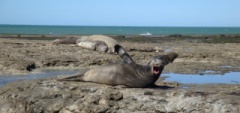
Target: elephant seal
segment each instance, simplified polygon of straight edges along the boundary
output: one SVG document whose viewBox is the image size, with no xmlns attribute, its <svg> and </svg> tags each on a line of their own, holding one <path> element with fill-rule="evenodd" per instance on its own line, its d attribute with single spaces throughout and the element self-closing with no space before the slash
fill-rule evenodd
<svg viewBox="0 0 240 113">
<path fill-rule="evenodd" d="M 119 44 L 117 41 L 110 37 L 103 35 L 91 35 L 89 36 L 80 36 L 82 37 L 75 36 L 71 36 L 60 39 L 57 39 L 53 41 L 54 46 L 55 45 L 62 44 L 75 44 L 79 46 L 87 49 L 101 51 L 105 52 L 112 53 L 116 52 L 114 48 L 116 45 L 120 45 Z"/>
<path fill-rule="evenodd" d="M 83 41 L 101 41 L 105 43 L 106 43 L 106 44 L 108 48 L 108 53 L 112 53 L 117 52 L 115 50 L 115 46 L 120 44 L 117 42 L 117 41 L 110 37 L 103 35 L 91 35 L 89 36 L 83 36 L 79 38 L 78 39 L 76 42 L 77 44 Z"/>
<path fill-rule="evenodd" d="M 119 56 L 123 59 L 124 63 L 98 67 L 98 68 L 88 70 L 88 71 L 83 74 L 71 76 L 66 78 L 60 79 L 60 81 L 75 81 L 92 82 L 97 83 L 106 84 L 114 86 L 120 85 L 128 87 L 139 88 L 148 87 L 154 85 L 154 84 L 161 74 L 164 68 L 168 63 L 173 62 L 174 59 L 178 57 L 178 54 L 173 52 L 169 53 L 165 55 L 160 55 L 155 57 L 146 65 L 142 65 L 135 63 L 132 59 L 121 46 L 116 46 L 115 49 L 119 51 L 117 51 Z"/>
</svg>

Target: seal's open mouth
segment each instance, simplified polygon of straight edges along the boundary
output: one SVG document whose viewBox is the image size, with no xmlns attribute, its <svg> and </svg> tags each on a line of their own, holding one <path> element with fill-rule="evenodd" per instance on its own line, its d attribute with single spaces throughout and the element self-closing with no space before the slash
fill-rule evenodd
<svg viewBox="0 0 240 113">
<path fill-rule="evenodd" d="M 159 75 L 160 67 L 158 66 L 154 66 L 153 69 L 153 74 L 157 75 L 158 73 Z"/>
</svg>

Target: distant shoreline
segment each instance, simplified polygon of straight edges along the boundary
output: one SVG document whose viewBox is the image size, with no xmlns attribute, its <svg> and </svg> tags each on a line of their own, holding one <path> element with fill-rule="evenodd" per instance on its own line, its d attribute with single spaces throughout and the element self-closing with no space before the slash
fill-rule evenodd
<svg viewBox="0 0 240 113">
<path fill-rule="evenodd" d="M 140 27 L 142 26 L 59 26 L 53 25 L 55 26 L 47 25 L 0 25 L 0 34 L 29 34 L 50 35 L 66 35 L 64 34 L 71 35 L 90 35 L 94 34 L 115 35 L 150 35 L 148 36 L 155 35 L 169 35 L 173 34 L 190 35 L 210 35 L 225 34 L 223 35 L 232 34 L 240 34 L 240 27 L 170 27 L 159 27 L 155 26 L 151 27 L 146 26 Z"/>
<path fill-rule="evenodd" d="M 180 40 L 195 41 L 209 43 L 240 43 L 240 34 L 231 34 L 223 35 L 225 34 L 211 35 L 187 35 L 175 34 L 172 34 L 168 35 L 145 35 L 147 36 L 141 35 L 107 35 L 120 41 L 124 41 L 141 42 L 155 42 L 155 41 L 160 39 L 166 41 L 176 41 Z M 68 36 L 74 36 L 72 35 L 65 35 L 67 34 L 61 35 L 56 35 L 50 34 L 52 35 L 46 34 L 47 35 L 39 34 L 0 34 L 0 38 L 13 39 L 18 39 L 37 40 L 53 40 L 61 38 Z M 82 35 L 73 35 L 76 36 L 84 36 Z"/>
</svg>

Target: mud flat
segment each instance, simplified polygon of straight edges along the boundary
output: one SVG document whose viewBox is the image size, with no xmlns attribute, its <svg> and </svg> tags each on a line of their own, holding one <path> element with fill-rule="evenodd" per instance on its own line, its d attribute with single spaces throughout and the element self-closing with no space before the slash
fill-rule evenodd
<svg viewBox="0 0 240 113">
<path fill-rule="evenodd" d="M 129 53 L 138 63 L 145 64 L 155 55 L 164 54 L 164 52 L 173 51 L 177 52 L 180 56 L 176 61 L 165 68 L 164 72 L 180 73 L 185 74 L 201 74 L 204 70 L 209 70 L 224 74 L 225 72 L 232 71 L 240 71 L 240 50 L 239 45 L 240 39 L 240 35 L 236 35 L 199 36 L 184 36 L 174 35 L 172 36 L 114 36 L 126 49 Z M 39 69 L 77 69 L 80 67 L 98 66 L 113 63 L 121 62 L 121 60 L 118 56 L 86 50 L 79 47 L 64 45 L 55 46 L 51 44 L 51 40 L 64 36 L 55 36 L 29 35 L 21 35 L 20 37 L 17 35 L 0 35 L 0 73 L 5 74 L 16 74 L 27 73 Z"/>
<path fill-rule="evenodd" d="M 62 82 L 56 81 L 56 77 L 33 80 L 23 80 L 16 82 L 12 82 L 0 87 L 0 112 L 12 112 L 25 113 L 29 112 L 40 113 L 69 113 L 84 112 L 88 113 L 93 112 L 115 112 L 119 113 L 134 112 L 172 112 L 174 113 L 183 112 L 202 113 L 200 112 L 215 113 L 226 113 L 224 112 L 236 113 L 240 112 L 240 83 L 229 84 L 223 83 L 201 84 L 189 84 L 178 82 L 160 80 L 156 82 L 157 87 L 147 88 L 123 88 L 110 86 L 101 84 L 76 82 Z M 172 35 L 170 36 L 153 36 L 149 37 L 141 36 L 114 36 L 127 50 L 136 62 L 143 64 L 147 63 L 152 57 L 170 51 L 174 51 L 180 54 L 179 58 L 165 68 L 163 73 L 191 74 L 198 76 L 203 76 L 207 75 L 206 70 L 212 74 L 223 74 L 231 72 L 240 72 L 240 59 L 239 36 L 235 35 L 197 36 L 186 36 Z M 106 65 L 112 63 L 121 62 L 121 59 L 115 55 L 112 55 L 91 51 L 78 47 L 66 45 L 60 45 L 56 46 L 51 44 L 52 36 L 33 36 L 15 36 L 1 35 L 0 44 L 1 48 L 0 55 L 0 72 L 2 77 L 19 77 L 18 74 L 26 74 L 40 72 L 45 69 L 64 70 L 74 70 L 86 67 L 93 68 L 97 66 Z"/>
</svg>

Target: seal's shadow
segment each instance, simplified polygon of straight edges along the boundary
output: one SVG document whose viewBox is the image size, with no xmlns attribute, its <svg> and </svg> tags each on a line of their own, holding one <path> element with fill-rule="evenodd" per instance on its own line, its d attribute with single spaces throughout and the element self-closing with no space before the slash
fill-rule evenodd
<svg viewBox="0 0 240 113">
<path fill-rule="evenodd" d="M 164 85 L 159 86 L 161 85 L 154 85 L 150 87 L 148 87 L 148 88 L 156 90 L 160 89 L 161 90 L 169 90 L 173 88 L 175 88 L 175 87 Z M 154 95 L 154 91 L 144 91 L 144 95 Z"/>
<path fill-rule="evenodd" d="M 158 89 L 166 90 L 176 88 L 174 86 L 160 85 L 153 85 L 147 88 Z"/>
</svg>

